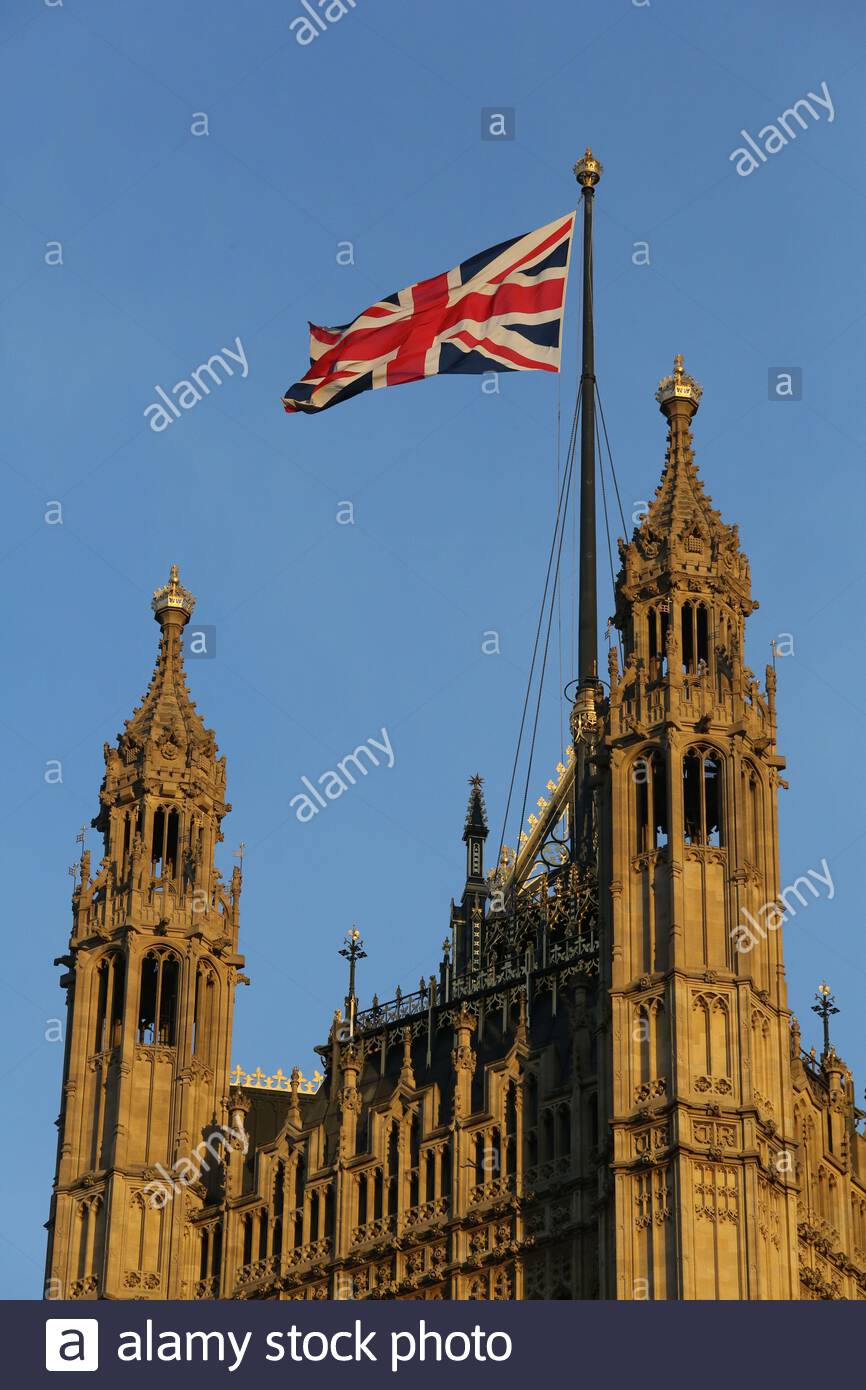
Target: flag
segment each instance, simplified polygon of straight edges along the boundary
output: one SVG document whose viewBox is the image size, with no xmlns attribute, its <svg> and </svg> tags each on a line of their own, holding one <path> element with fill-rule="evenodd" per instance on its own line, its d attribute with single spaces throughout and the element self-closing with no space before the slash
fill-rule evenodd
<svg viewBox="0 0 866 1390">
<path fill-rule="evenodd" d="M 561 330 L 575 212 L 530 233 L 502 243 L 475 256 L 450 271 L 418 283 L 375 303 L 349 324 L 331 328 L 310 324 L 310 369 L 300 381 L 289 388 L 282 401 L 286 411 L 316 413 L 362 392 L 450 372 L 475 373 L 534 370 L 559 371 L 561 348 Z"/>
</svg>

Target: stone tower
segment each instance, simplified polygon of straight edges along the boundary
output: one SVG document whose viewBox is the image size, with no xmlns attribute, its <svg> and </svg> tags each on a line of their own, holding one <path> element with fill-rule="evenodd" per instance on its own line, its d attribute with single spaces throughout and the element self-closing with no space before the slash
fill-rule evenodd
<svg viewBox="0 0 866 1390">
<path fill-rule="evenodd" d="M 156 665 L 147 693 L 113 746 L 104 745 L 105 769 L 94 826 L 103 836 L 104 856 L 92 877 L 89 851 L 82 852 L 79 881 L 73 895 L 73 930 L 64 964 L 68 1017 L 57 1169 L 49 1224 L 47 1291 L 52 1297 L 182 1297 L 188 1210 L 216 1196 L 221 1178 L 217 1164 L 204 1162 L 225 1122 L 235 986 L 244 960 L 237 953 L 241 871 L 236 867 L 227 890 L 213 861 L 226 804 L 224 761 L 190 698 L 183 669 L 182 632 L 195 604 L 172 566 L 169 582 L 154 594 L 153 611 L 162 631 Z M 149 1191 L 165 1193 L 163 1201 L 150 1200 Z"/>
<path fill-rule="evenodd" d="M 776 752 L 775 673 L 768 667 L 764 692 L 744 662 L 745 621 L 754 609 L 748 563 L 740 548 L 736 526 L 724 525 L 703 489 L 694 461 L 690 425 L 702 392 L 677 356 L 673 374 L 661 382 L 656 396 L 668 423 L 667 453 L 661 483 L 630 543 L 622 543 L 616 617 L 624 655 L 624 671 L 611 650 L 609 703 L 600 750 L 600 876 L 610 889 L 603 894 L 602 985 L 609 990 L 607 1072 L 600 1085 L 612 1137 L 613 1221 L 608 1237 L 609 1297 L 654 1299 L 789 1298 L 798 1297 L 796 1196 L 790 1146 L 794 1141 L 788 1013 L 781 946 L 779 892 L 777 793 L 784 761 Z M 747 943 L 743 923 L 768 924 Z"/>
<path fill-rule="evenodd" d="M 852 1076 L 830 1041 L 833 996 L 823 985 L 814 1008 L 824 1024 L 823 1052 L 805 1052 L 787 1005 L 780 929 L 819 874 L 780 885 L 777 798 L 784 762 L 776 750 L 775 673 L 768 667 L 763 690 L 744 662 L 746 620 L 755 606 L 736 528 L 723 524 L 697 476 L 689 427 L 702 391 L 678 359 L 656 394 L 669 428 L 663 477 L 645 517 L 622 549 L 615 618 L 623 652 L 610 648 L 607 692 L 593 671 L 578 683 L 568 745 L 517 842 L 484 867 L 488 824 L 481 778 L 473 776 L 463 831 L 466 871 L 435 973 L 364 1006 L 355 967 L 367 956 L 357 928 L 347 935 L 348 992 L 317 1052 L 323 1068 L 307 1080 L 297 1068 L 229 1068 L 234 992 L 244 962 L 237 953 L 239 869 L 226 892 L 213 862 L 225 805 L 225 768 L 185 689 L 180 639 L 194 602 L 173 574 L 153 600 L 162 635 L 156 669 L 145 699 L 106 758 L 98 826 L 106 851 L 95 877 L 83 853 L 65 978 L 69 1007 L 57 1177 L 49 1222 L 48 1297 L 216 1299 L 866 1299 L 866 1144 Z"/>
</svg>

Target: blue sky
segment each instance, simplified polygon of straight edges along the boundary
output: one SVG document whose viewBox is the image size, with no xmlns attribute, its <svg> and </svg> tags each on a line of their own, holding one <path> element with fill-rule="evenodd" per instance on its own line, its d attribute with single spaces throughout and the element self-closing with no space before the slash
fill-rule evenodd
<svg viewBox="0 0 866 1390">
<path fill-rule="evenodd" d="M 705 388 L 694 436 L 702 474 L 725 519 L 738 521 L 761 607 L 750 621 L 749 662 L 762 672 L 774 634 L 793 633 L 794 654 L 779 661 L 780 742 L 792 784 L 781 800 L 783 882 L 828 858 L 837 893 L 810 906 L 786 932 L 789 989 L 808 1044 L 819 1039 L 810 997 L 825 974 L 839 997 L 833 1036 L 863 1089 L 866 1061 L 860 1010 L 866 985 L 862 906 L 864 646 L 862 366 L 866 321 L 863 263 L 864 21 L 857 3 L 704 6 L 655 0 L 651 4 L 440 0 L 435 7 L 364 0 L 307 46 L 296 41 L 299 0 L 138 5 L 7 2 L 0 23 L 4 141 L 2 298 L 4 691 L 2 718 L 5 944 L 2 976 L 3 1088 L 15 1140 L 3 1146 L 17 1199 L 2 1214 L 0 1296 L 39 1296 L 61 1077 L 61 1046 L 44 1038 L 63 1001 L 51 960 L 66 948 L 75 832 L 96 813 L 103 754 L 147 685 L 157 644 L 149 597 L 175 561 L 217 636 L 216 658 L 188 663 L 193 694 L 227 757 L 230 801 L 222 868 L 241 839 L 247 843 L 241 939 L 253 985 L 239 994 L 234 1055 L 247 1068 L 310 1070 L 345 985 L 340 939 L 356 921 L 368 944 L 358 992 L 385 996 L 434 969 L 462 874 L 466 777 L 481 771 L 497 844 L 553 516 L 556 402 L 567 416 L 574 395 L 577 294 L 572 286 L 563 377 L 506 375 L 495 397 L 467 376 L 365 395 L 316 419 L 283 415 L 278 397 L 305 369 L 307 319 L 340 324 L 377 298 L 575 207 L 572 162 L 589 141 L 606 166 L 596 205 L 598 377 L 625 505 L 650 497 L 662 467 L 665 431 L 652 394 L 677 350 Z M 289 810 L 292 795 L 385 726 L 397 758 L 305 826 Z M 239 337 L 249 366 L 158 434 L 143 414 L 156 395 Z M 744 178 L 731 152 L 823 81 L 834 106 Z M 559 756 L 558 669 L 543 714 L 532 794 L 539 795 Z M 482 107 L 514 108 L 514 140 L 481 140 Z M 769 369 L 800 368 L 802 401 L 769 400 Z M 600 610 L 612 609 L 603 544 Z M 500 633 L 500 656 L 481 652 L 488 631 Z M 46 784 L 45 765 L 57 759 L 64 781 Z M 649 243 L 649 264 L 634 264 L 635 242 Z M 354 265 L 337 263 L 342 242 L 352 242 Z M 336 522 L 346 500 L 355 524 Z"/>
</svg>

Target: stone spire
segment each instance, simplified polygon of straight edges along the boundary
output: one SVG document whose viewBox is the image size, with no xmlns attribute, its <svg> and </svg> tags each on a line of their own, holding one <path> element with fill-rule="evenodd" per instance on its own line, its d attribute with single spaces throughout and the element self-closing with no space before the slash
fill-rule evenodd
<svg viewBox="0 0 866 1390">
<path fill-rule="evenodd" d="M 94 826 L 103 836 L 104 854 L 93 878 L 86 849 L 73 899 L 73 928 L 69 944 L 69 991 L 61 1148 L 57 1172 L 50 1265 L 70 1297 L 121 1297 L 136 1287 L 179 1298 L 189 1272 L 178 1240 L 160 1225 L 159 1190 L 141 1186 L 148 1175 L 192 1168 L 201 1179 L 188 1187 L 183 1204 L 212 1202 L 220 1188 L 216 1166 L 194 1162 L 201 1143 L 228 1119 L 233 997 L 245 962 L 238 952 L 240 871 L 225 885 L 214 858 L 228 806 L 225 797 L 226 767 L 188 692 L 183 668 L 181 635 L 195 604 L 173 565 L 167 583 L 154 593 L 152 608 L 161 631 L 156 667 L 146 693 L 113 746 L 104 744 L 105 769 Z M 229 1196 L 241 1196 L 243 1127 L 231 1141 L 226 1188 Z M 146 1270 L 126 1271 L 117 1253 L 128 1248 L 130 1220 L 139 1221 L 135 1261 L 145 1260 Z M 86 1186 L 102 1214 L 99 1227 L 77 1219 L 79 1189 Z M 233 1121 L 248 1103 L 237 1089 L 230 1100 Z M 207 1289 L 218 1283 L 219 1265 L 207 1269 Z"/>
<path fill-rule="evenodd" d="M 676 354 L 673 373 L 660 381 L 655 397 L 668 422 L 668 437 L 665 463 L 661 480 L 641 528 L 667 536 L 678 537 L 696 528 L 707 535 L 721 525 L 721 519 L 705 492 L 695 464 L 690 423 L 699 406 L 703 388 L 684 370 L 682 355 Z"/>
<path fill-rule="evenodd" d="M 474 836 L 481 839 L 486 839 L 489 831 L 486 808 L 483 792 L 483 778 L 477 774 L 469 778 L 470 792 L 463 837 L 464 842 L 468 843 L 469 839 Z"/>
<path fill-rule="evenodd" d="M 620 541 L 621 570 L 617 581 L 618 607 L 653 584 L 661 594 L 676 585 L 694 590 L 706 582 L 715 592 L 725 590 L 736 611 L 745 617 L 758 606 L 751 598 L 749 562 L 740 547 L 738 526 L 725 524 L 705 489 L 696 465 L 690 424 L 700 404 L 703 388 L 685 371 L 682 355 L 675 356 L 673 372 L 661 380 L 655 396 L 668 423 L 667 445 L 662 476 L 653 498 L 629 542 Z"/>
<path fill-rule="evenodd" d="M 668 439 L 664 466 L 660 482 L 639 530 L 658 539 L 676 540 L 689 536 L 699 536 L 708 540 L 713 536 L 728 540 L 735 529 L 725 526 L 706 492 L 696 466 L 690 424 L 699 407 L 703 388 L 684 369 L 682 354 L 674 358 L 674 372 L 660 381 L 656 394 L 660 409 L 668 421 Z"/>
<path fill-rule="evenodd" d="M 222 839 L 221 820 L 231 808 L 225 799 L 226 759 L 219 757 L 214 732 L 206 728 L 187 687 L 182 650 L 182 632 L 193 610 L 195 599 L 180 583 L 177 567 L 172 565 L 168 582 L 155 591 L 151 606 L 162 631 L 155 668 L 147 691 L 118 737 L 116 747 L 104 744 L 105 773 L 100 791 L 100 810 L 92 825 L 105 836 L 105 861 L 115 886 L 150 895 L 152 880 L 165 880 L 171 894 L 159 894 L 160 911 L 185 899 L 198 904 L 198 923 L 216 909 L 223 889 L 214 862 L 215 845 Z M 236 905 L 240 883 L 232 884 L 231 935 L 236 931 Z M 201 901 L 208 902 L 208 913 L 201 914 Z"/>
<path fill-rule="evenodd" d="M 459 974 L 472 962 L 478 962 L 483 945 L 483 905 L 487 898 L 488 886 L 484 876 L 484 846 L 489 830 L 481 776 L 476 774 L 469 778 L 470 792 L 462 837 L 466 847 L 466 878 L 460 907 L 452 906 L 452 928 L 454 932 L 455 956 L 455 967 Z"/>
<path fill-rule="evenodd" d="M 213 740 L 213 735 L 205 727 L 188 690 L 182 652 L 182 632 L 192 613 L 195 603 L 195 597 L 180 584 L 177 565 L 171 565 L 168 582 L 154 592 L 152 603 L 154 616 L 162 631 L 155 669 L 149 686 L 141 702 L 125 725 L 126 736 L 143 741 L 161 735 L 174 738 L 179 750 L 189 744 L 203 745 Z"/>
</svg>

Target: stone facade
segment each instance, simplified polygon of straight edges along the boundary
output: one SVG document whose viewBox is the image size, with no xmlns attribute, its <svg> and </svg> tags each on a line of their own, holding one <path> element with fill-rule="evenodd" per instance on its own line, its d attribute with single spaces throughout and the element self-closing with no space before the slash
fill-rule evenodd
<svg viewBox="0 0 866 1390">
<path fill-rule="evenodd" d="M 225 885 L 213 861 L 227 805 L 224 762 L 187 693 L 181 635 L 194 603 L 174 572 L 153 601 L 162 636 L 151 686 L 106 757 L 97 826 L 106 850 L 95 874 L 83 853 L 64 977 L 69 1015 L 55 1187 L 51 1205 L 46 1292 L 53 1298 L 866 1299 L 866 1147 L 850 1074 L 826 1037 L 822 1056 L 806 1055 L 788 1007 L 779 924 L 766 909 L 780 900 L 777 798 L 785 762 L 776 748 L 776 674 L 768 667 L 763 689 L 744 662 L 746 620 L 755 606 L 737 532 L 714 511 L 695 468 L 690 426 L 701 392 L 678 361 L 657 395 L 668 424 L 667 458 L 656 496 L 621 554 L 616 620 L 624 661 L 610 648 L 608 690 L 573 716 L 570 746 L 518 845 L 485 873 L 486 816 L 480 778 L 473 778 L 465 826 L 466 881 L 438 969 L 412 993 L 359 1010 L 353 985 L 321 1048 L 322 1076 L 249 1073 L 231 1065 L 234 988 L 245 979 L 238 949 L 240 866 Z M 592 788 L 592 852 L 574 852 L 580 785 Z M 351 933 L 344 949 L 353 970 L 363 944 Z M 765 923 L 746 950 L 741 923 Z"/>
</svg>

